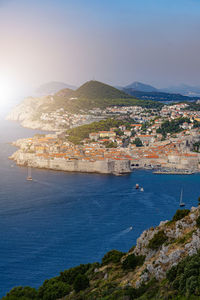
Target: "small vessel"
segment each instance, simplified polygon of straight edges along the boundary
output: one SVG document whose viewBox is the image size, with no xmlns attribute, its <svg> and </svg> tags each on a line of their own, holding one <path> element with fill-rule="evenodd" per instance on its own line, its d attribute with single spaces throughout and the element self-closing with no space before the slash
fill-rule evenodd
<svg viewBox="0 0 200 300">
<path fill-rule="evenodd" d="M 134 228 L 131 226 L 130 229 L 131 230 Z"/>
<path fill-rule="evenodd" d="M 180 204 L 179 202 L 180 207 L 184 207 L 185 205 L 186 204 L 182 201 L 183 195 L 183 189 L 181 189 L 180 200 Z"/>
<path fill-rule="evenodd" d="M 136 184 L 135 188 L 138 189 L 139 189 L 139 184 Z"/>
<path fill-rule="evenodd" d="M 142 186 L 140 190 L 142 193 L 144 190 L 144 188 Z"/>
<path fill-rule="evenodd" d="M 26 180 L 28 181 L 32 181 L 31 167 L 28 167 L 28 174 Z"/>
</svg>

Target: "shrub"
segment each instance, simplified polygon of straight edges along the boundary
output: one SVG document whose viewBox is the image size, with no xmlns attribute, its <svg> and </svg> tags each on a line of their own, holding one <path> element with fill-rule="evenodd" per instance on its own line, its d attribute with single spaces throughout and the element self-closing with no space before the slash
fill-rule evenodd
<svg viewBox="0 0 200 300">
<path fill-rule="evenodd" d="M 122 265 L 123 269 L 130 269 L 134 270 L 137 266 L 142 265 L 145 259 L 145 256 L 137 256 L 134 254 L 130 254 L 130 256 L 129 254 L 123 262 Z"/>
<path fill-rule="evenodd" d="M 21 287 L 16 287 L 11 290 L 6 296 L 1 299 L 6 300 L 19 300 L 17 299 L 26 300 L 34 300 L 38 299 L 37 297 L 37 293 L 36 289 L 29 287 L 23 287 L 19 286 Z"/>
<path fill-rule="evenodd" d="M 168 238 L 167 237 L 164 232 L 164 230 L 162 230 L 160 231 L 154 235 L 152 239 L 149 241 L 148 248 L 155 250 L 156 250 L 161 246 L 162 246 L 164 242 L 166 242 Z"/>
<path fill-rule="evenodd" d="M 180 210 L 182 209 L 178 209 L 173 217 L 173 219 L 171 220 L 176 221 L 180 220 L 186 216 L 190 213 L 190 210 L 186 209 Z"/>
<path fill-rule="evenodd" d="M 53 278 L 49 280 L 46 280 L 43 284 L 39 289 L 38 293 L 39 299 L 48 300 L 54 300 L 65 296 L 68 295 L 71 290 L 71 287 L 67 284 L 61 281 L 57 278 Z"/>
<path fill-rule="evenodd" d="M 84 275 L 80 274 L 79 275 L 78 274 L 76 278 L 75 278 L 73 286 L 75 291 L 78 292 L 87 288 L 88 286 L 89 288 L 89 280 L 87 276 L 83 274 Z"/>
<path fill-rule="evenodd" d="M 140 138 L 136 138 L 133 142 L 134 145 L 135 143 L 136 147 L 142 147 L 143 145 L 143 144 Z"/>
<path fill-rule="evenodd" d="M 173 266 L 170 270 L 167 271 L 166 275 L 167 279 L 171 282 L 175 280 L 177 275 L 177 266 Z"/>
<path fill-rule="evenodd" d="M 200 215 L 196 220 L 196 225 L 199 229 L 200 227 Z"/>
<path fill-rule="evenodd" d="M 60 277 L 59 277 L 61 281 L 65 282 L 71 285 L 72 283 L 73 285 L 75 278 L 78 276 L 76 275 L 82 274 L 82 275 L 86 273 L 89 269 L 91 266 L 91 264 L 82 264 L 76 267 L 71 268 L 60 273 Z"/>
<path fill-rule="evenodd" d="M 190 256 L 187 257 L 183 260 L 176 266 L 171 268 L 167 273 L 167 279 L 171 282 L 174 289 L 178 290 L 180 294 L 187 296 L 190 300 L 189 296 L 192 295 L 199 296 L 200 294 L 200 287 L 199 283 L 200 275 L 200 255 L 199 253 L 194 255 L 189 257 Z"/>
<path fill-rule="evenodd" d="M 112 250 L 110 251 L 104 255 L 104 257 L 102 259 L 102 264 L 104 265 L 112 262 L 113 263 L 119 263 L 123 255 L 124 255 L 126 254 L 117 250 Z"/>
</svg>

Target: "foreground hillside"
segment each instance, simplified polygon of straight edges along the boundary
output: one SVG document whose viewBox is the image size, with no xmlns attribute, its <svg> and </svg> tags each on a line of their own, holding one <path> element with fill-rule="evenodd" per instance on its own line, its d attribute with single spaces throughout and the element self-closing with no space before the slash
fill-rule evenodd
<svg viewBox="0 0 200 300">
<path fill-rule="evenodd" d="M 59 276 L 46 280 L 38 290 L 28 287 L 18 287 L 11 290 L 2 300 L 13 300 L 17 299 L 28 300 L 32 299 L 51 300 L 61 299 L 70 300 L 113 300 L 117 299 L 122 300 L 143 299 L 199 299 L 200 295 L 200 208 L 193 207 L 191 211 L 187 210 L 178 210 L 171 221 L 161 222 L 158 227 L 148 229 L 138 238 L 136 246 L 131 248 L 128 253 L 123 253 L 113 249 L 104 256 L 101 263 L 96 263 L 81 265 L 61 272 Z"/>
</svg>

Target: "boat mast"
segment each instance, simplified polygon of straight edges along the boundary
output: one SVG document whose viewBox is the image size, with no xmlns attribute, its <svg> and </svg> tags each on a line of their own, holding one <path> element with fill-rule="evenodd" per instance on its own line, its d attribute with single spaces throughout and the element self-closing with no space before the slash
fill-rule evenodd
<svg viewBox="0 0 200 300">
<path fill-rule="evenodd" d="M 180 200 L 180 205 L 184 203 L 182 201 L 183 195 L 183 188 L 181 189 Z"/>
</svg>

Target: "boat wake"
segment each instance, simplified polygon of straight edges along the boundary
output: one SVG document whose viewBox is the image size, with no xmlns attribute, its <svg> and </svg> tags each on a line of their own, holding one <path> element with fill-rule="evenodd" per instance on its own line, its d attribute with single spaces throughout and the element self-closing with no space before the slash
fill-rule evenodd
<svg viewBox="0 0 200 300">
<path fill-rule="evenodd" d="M 117 234 L 112 238 L 110 242 L 114 242 L 120 238 L 121 237 L 133 230 L 133 227 L 131 226 L 127 228 L 128 229 L 123 230 Z"/>
</svg>

